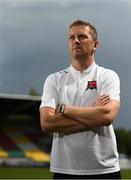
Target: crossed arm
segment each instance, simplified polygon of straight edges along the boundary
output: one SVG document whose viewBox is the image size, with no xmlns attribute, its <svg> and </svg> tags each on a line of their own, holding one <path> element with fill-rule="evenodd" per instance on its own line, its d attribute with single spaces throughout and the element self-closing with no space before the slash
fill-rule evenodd
<svg viewBox="0 0 131 180">
<path fill-rule="evenodd" d="M 100 97 L 99 97 L 93 107 L 82 107 L 67 105 L 65 106 L 64 115 L 61 116 L 57 111 L 59 109 L 55 109 L 48 107 L 44 107 L 40 108 L 40 120 L 42 129 L 46 130 L 48 132 L 59 132 L 67 134 L 80 132 L 89 130 L 102 126 L 106 126 L 111 124 L 114 120 L 116 116 L 120 106 L 119 102 L 115 100 L 110 100 L 109 96 L 104 95 Z"/>
</svg>

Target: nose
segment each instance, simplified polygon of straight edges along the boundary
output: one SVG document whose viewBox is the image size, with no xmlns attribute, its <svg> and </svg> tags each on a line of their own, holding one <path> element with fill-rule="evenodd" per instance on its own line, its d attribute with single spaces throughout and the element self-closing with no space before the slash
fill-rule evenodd
<svg viewBox="0 0 131 180">
<path fill-rule="evenodd" d="M 79 43 L 80 42 L 78 36 L 75 36 L 75 42 Z"/>
</svg>

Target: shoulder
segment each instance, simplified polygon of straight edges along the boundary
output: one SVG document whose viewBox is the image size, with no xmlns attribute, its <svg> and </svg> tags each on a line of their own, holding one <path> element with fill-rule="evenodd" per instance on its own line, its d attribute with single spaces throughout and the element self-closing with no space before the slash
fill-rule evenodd
<svg viewBox="0 0 131 180">
<path fill-rule="evenodd" d="M 47 82 L 55 82 L 59 81 L 59 79 L 63 78 L 69 74 L 70 68 L 69 67 L 67 68 L 62 70 L 51 74 L 47 76 L 46 80 L 45 81 L 45 82 L 49 81 Z"/>
<path fill-rule="evenodd" d="M 97 68 L 100 74 L 100 77 L 103 79 L 119 79 L 119 77 L 117 73 L 113 70 L 107 68 L 97 65 Z"/>
</svg>

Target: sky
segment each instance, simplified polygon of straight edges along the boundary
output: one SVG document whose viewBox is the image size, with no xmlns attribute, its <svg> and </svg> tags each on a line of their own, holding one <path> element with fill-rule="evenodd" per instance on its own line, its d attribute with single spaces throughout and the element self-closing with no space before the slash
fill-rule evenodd
<svg viewBox="0 0 131 180">
<path fill-rule="evenodd" d="M 68 49 L 68 27 L 74 20 L 81 19 L 91 23 L 97 28 L 100 45 L 99 49 L 97 51 L 95 59 L 97 64 L 104 66 L 117 72 L 121 81 L 121 108 L 115 123 L 116 127 L 131 128 L 131 109 L 130 111 L 131 103 L 131 85 L 130 81 L 131 75 L 131 0 L 0 0 L 0 93 L 29 94 L 30 89 L 33 88 L 41 95 L 44 81 L 47 76 L 52 73 L 64 69 L 70 65 L 70 57 Z"/>
</svg>

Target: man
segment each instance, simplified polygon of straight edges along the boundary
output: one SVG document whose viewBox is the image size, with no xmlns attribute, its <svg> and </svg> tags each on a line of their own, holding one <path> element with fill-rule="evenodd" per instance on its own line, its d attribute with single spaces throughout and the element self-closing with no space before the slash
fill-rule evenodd
<svg viewBox="0 0 131 180">
<path fill-rule="evenodd" d="M 42 102 L 40 108 L 40 120 L 42 129 L 48 132 L 54 132 L 51 156 L 51 165 L 50 169 L 54 174 L 54 179 L 120 179 L 120 171 L 116 141 L 112 124 L 118 112 L 120 105 L 120 88 L 119 77 L 114 71 L 98 66 L 95 62 L 95 52 L 99 45 L 96 29 L 89 23 L 79 20 L 77 20 L 70 25 L 69 30 L 69 47 L 71 55 L 71 66 L 65 70 L 52 74 L 46 79 L 43 90 Z"/>
</svg>

